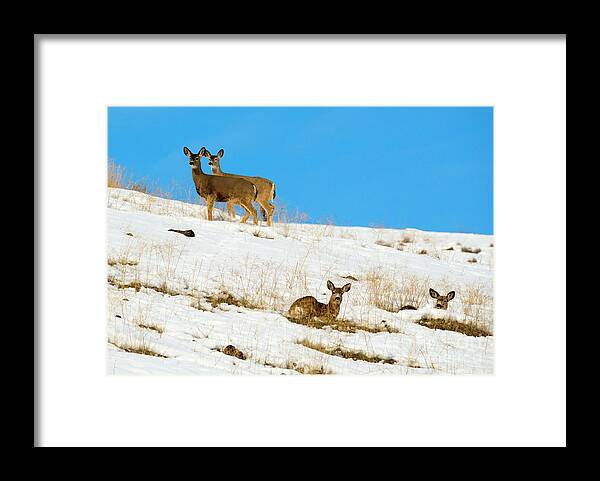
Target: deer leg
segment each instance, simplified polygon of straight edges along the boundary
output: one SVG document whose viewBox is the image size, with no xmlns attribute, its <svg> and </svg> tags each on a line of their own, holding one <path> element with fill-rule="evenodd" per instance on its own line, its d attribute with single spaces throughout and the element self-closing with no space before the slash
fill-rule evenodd
<svg viewBox="0 0 600 481">
<path fill-rule="evenodd" d="M 212 212 L 214 204 L 214 200 L 212 197 L 208 197 L 206 198 L 207 212 L 207 216 L 209 221 L 213 221 Z"/>
<path fill-rule="evenodd" d="M 273 216 L 275 208 L 269 201 L 266 201 L 261 199 L 260 202 L 257 198 L 257 202 L 259 203 L 261 212 L 263 213 L 263 220 L 266 221 L 268 226 L 272 226 L 273 222 Z M 267 216 L 268 213 L 268 218 Z"/>
<path fill-rule="evenodd" d="M 257 198 L 256 201 L 259 204 L 260 208 L 260 213 L 261 211 L 263 221 L 267 221 L 268 220 L 267 216 L 267 212 L 266 203 L 264 199 L 261 199 Z"/>
<path fill-rule="evenodd" d="M 243 209 L 244 207 L 245 213 L 245 214 L 240 221 L 240 223 L 246 223 L 246 222 L 250 215 L 250 213 L 247 207 L 242 204 Z"/>
<path fill-rule="evenodd" d="M 275 209 L 275 206 L 267 202 L 268 216 L 268 226 L 272 226 L 273 224 L 273 217 Z"/>
<path fill-rule="evenodd" d="M 258 218 L 256 209 L 254 207 L 251 202 L 247 203 L 243 203 L 242 205 L 246 210 L 247 212 L 243 219 L 244 223 L 245 222 L 251 213 L 251 216 L 252 214 L 254 226 L 258 224 Z"/>
<path fill-rule="evenodd" d="M 231 220 L 235 220 L 235 214 L 234 207 L 235 203 L 232 201 L 228 201 L 227 204 L 227 209 L 230 219 Z"/>
</svg>

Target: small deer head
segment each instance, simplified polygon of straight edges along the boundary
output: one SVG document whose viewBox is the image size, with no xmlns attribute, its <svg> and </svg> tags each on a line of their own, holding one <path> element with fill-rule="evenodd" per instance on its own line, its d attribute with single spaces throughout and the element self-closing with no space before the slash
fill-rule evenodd
<svg viewBox="0 0 600 481">
<path fill-rule="evenodd" d="M 204 157 L 205 155 L 209 160 L 208 159 L 208 164 L 211 168 L 213 174 L 221 172 L 220 171 L 220 161 L 222 157 L 224 154 L 224 150 L 222 149 L 219 150 L 216 155 L 212 155 L 209 151 L 205 149 Z"/>
<path fill-rule="evenodd" d="M 183 150 L 185 155 L 189 158 L 189 164 L 194 167 L 199 168 L 201 167 L 201 160 L 204 155 L 205 155 L 206 150 L 203 146 L 197 154 L 192 153 L 186 146 Z"/>
<path fill-rule="evenodd" d="M 436 299 L 436 303 L 435 308 L 447 310 L 449 301 L 455 297 L 455 291 L 449 291 L 446 296 L 441 296 L 438 292 L 431 288 L 430 287 L 429 292 L 431 297 Z"/>
<path fill-rule="evenodd" d="M 342 288 L 336 288 L 332 282 L 328 280 L 327 283 L 327 288 L 332 291 L 332 294 L 329 302 L 338 306 L 341 304 L 343 294 L 348 291 L 352 288 L 350 283 L 345 284 Z"/>
</svg>

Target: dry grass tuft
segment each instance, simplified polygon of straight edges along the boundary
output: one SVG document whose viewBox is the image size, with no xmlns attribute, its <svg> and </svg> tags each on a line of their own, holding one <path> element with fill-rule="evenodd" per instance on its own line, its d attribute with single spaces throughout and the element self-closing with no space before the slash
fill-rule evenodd
<svg viewBox="0 0 600 481">
<path fill-rule="evenodd" d="M 471 258 L 466 261 L 469 263 L 476 263 L 478 262 L 476 258 Z"/>
<path fill-rule="evenodd" d="M 464 246 L 461 248 L 461 252 L 468 253 L 477 254 L 481 252 L 481 249 L 479 248 L 472 248 Z"/>
<path fill-rule="evenodd" d="M 148 321 L 140 321 L 137 325 L 141 328 L 153 331 L 162 334 L 165 332 L 165 325 L 154 322 Z"/>
<path fill-rule="evenodd" d="M 363 277 L 366 283 L 368 296 L 368 302 L 375 307 L 394 313 L 400 311 L 401 307 L 406 305 L 421 306 L 428 298 L 429 279 L 421 278 L 415 275 L 403 275 L 398 283 L 385 271 L 381 268 L 369 272 Z"/>
<path fill-rule="evenodd" d="M 357 361 L 363 361 L 371 363 L 395 364 L 398 362 L 391 358 L 385 358 L 375 355 L 369 355 L 359 351 L 355 351 L 339 346 L 333 347 L 329 347 L 304 339 L 305 340 L 296 341 L 296 343 L 310 349 L 316 350 L 325 354 Z"/>
<path fill-rule="evenodd" d="M 419 251 L 418 254 L 421 255 L 427 255 L 428 253 L 429 252 L 425 249 L 423 249 Z"/>
<path fill-rule="evenodd" d="M 135 340 L 128 340 L 120 339 L 113 337 L 109 338 L 108 342 L 121 350 L 127 352 L 155 357 L 168 358 L 167 355 L 155 349 L 151 344 L 146 341 L 143 337 Z"/>
<path fill-rule="evenodd" d="M 358 331 L 362 331 L 372 333 L 388 332 L 389 333 L 403 333 L 400 330 L 383 324 L 380 326 L 368 325 L 345 319 L 338 319 L 334 321 L 327 322 L 315 317 L 311 318 L 294 318 L 283 316 L 291 322 L 297 324 L 316 329 L 330 329 L 347 333 L 355 333 Z"/>
<path fill-rule="evenodd" d="M 296 208 L 294 213 L 290 213 L 286 205 L 282 205 L 276 208 L 275 214 L 277 217 L 277 232 L 286 237 L 292 237 L 296 229 L 293 224 L 302 224 L 308 222 L 309 218 L 310 218 L 308 214 L 300 211 Z"/>
<path fill-rule="evenodd" d="M 379 239 L 375 241 L 375 244 L 386 247 L 392 248 L 396 248 L 397 243 L 395 242 Z"/>
<path fill-rule="evenodd" d="M 326 365 L 322 364 L 310 365 L 311 364 L 300 363 L 292 361 L 288 361 L 284 368 L 288 369 L 293 370 L 302 374 L 309 375 L 330 375 L 334 373 Z"/>
<path fill-rule="evenodd" d="M 301 374 L 310 375 L 329 375 L 334 374 L 327 366 L 325 362 L 320 363 L 308 364 L 304 362 L 288 360 L 283 363 L 276 363 L 269 361 L 257 360 L 258 363 L 273 368 L 293 370 Z"/>
<path fill-rule="evenodd" d="M 109 266 L 121 265 L 134 266 L 138 265 L 139 264 L 139 260 L 131 259 L 129 259 L 123 256 L 121 256 L 116 258 L 112 257 L 108 257 L 107 262 Z"/>
<path fill-rule="evenodd" d="M 478 326 L 481 326 L 491 331 L 493 326 L 493 300 L 491 296 L 487 295 L 482 285 L 473 285 L 465 288 L 461 291 L 460 297 L 464 315 L 469 322 Z"/>
<path fill-rule="evenodd" d="M 107 280 L 109 284 L 120 289 L 126 289 L 131 288 L 138 292 L 143 288 L 150 289 L 155 291 L 161 293 L 172 296 L 185 295 L 185 294 L 177 291 L 169 287 L 166 283 L 162 283 L 158 286 L 136 280 L 129 282 L 122 282 L 118 280 L 113 276 L 108 276 Z"/>
<path fill-rule="evenodd" d="M 295 264 L 287 266 L 280 263 L 266 262 L 262 259 L 251 258 L 249 254 L 244 262 L 222 268 L 219 272 L 218 291 L 229 293 L 240 302 L 249 308 L 254 309 L 277 311 L 281 310 L 293 300 L 299 297 L 308 289 L 306 272 L 304 268 L 305 259 L 297 261 Z"/>
<path fill-rule="evenodd" d="M 210 294 L 204 298 L 210 303 L 213 308 L 217 308 L 220 304 L 227 304 L 254 310 L 261 309 L 261 306 L 252 302 L 248 299 L 244 297 L 237 297 L 229 292 L 225 291 L 221 291 L 216 294 Z"/>
<path fill-rule="evenodd" d="M 126 171 L 124 167 L 119 165 L 112 161 L 109 161 L 107 171 L 107 186 L 110 188 L 126 188 L 127 181 L 126 178 Z"/>
<path fill-rule="evenodd" d="M 419 325 L 432 329 L 447 330 L 458 332 L 465 335 L 477 337 L 486 336 L 493 336 L 492 332 L 485 328 L 469 322 L 459 322 L 451 319 L 435 318 L 424 318 L 416 322 Z"/>
</svg>

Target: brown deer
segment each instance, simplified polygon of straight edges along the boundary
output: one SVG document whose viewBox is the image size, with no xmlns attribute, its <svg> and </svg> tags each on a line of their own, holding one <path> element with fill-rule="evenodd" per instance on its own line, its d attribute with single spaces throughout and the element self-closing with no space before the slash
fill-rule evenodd
<svg viewBox="0 0 600 481">
<path fill-rule="evenodd" d="M 256 202 L 260 205 L 260 209 L 264 221 L 267 221 L 268 225 L 272 227 L 273 217 L 275 208 L 270 202 L 276 197 L 275 184 L 271 181 L 262 177 L 237 175 L 237 174 L 226 173 L 221 170 L 220 161 L 225 152 L 221 148 L 216 155 L 212 155 L 208 150 L 205 150 L 205 156 L 209 158 L 208 165 L 212 168 L 212 175 L 241 178 L 248 180 L 256 187 L 257 193 Z M 227 203 L 228 214 L 232 217 L 235 215 L 233 209 L 235 202 L 231 201 Z"/>
<path fill-rule="evenodd" d="M 351 285 L 349 282 L 340 288 L 335 287 L 333 283 L 328 280 L 327 287 L 332 293 L 328 304 L 320 303 L 312 296 L 307 296 L 296 300 L 290 307 L 288 312 L 290 317 L 295 319 L 310 318 L 315 317 L 326 320 L 334 320 L 338 317 L 343 294 L 351 289 Z"/>
<path fill-rule="evenodd" d="M 441 296 L 438 292 L 431 288 L 430 287 L 429 292 L 431 297 L 436 299 L 436 303 L 435 308 L 440 309 L 447 310 L 449 301 L 455 298 L 455 291 L 449 291 L 446 296 Z"/>
<path fill-rule="evenodd" d="M 232 201 L 241 205 L 246 211 L 245 216 L 241 219 L 241 223 L 245 223 L 249 216 L 252 215 L 254 224 L 258 225 L 258 218 L 256 210 L 252 203 L 256 199 L 257 191 L 256 187 L 250 182 L 241 178 L 228 177 L 208 175 L 203 173 L 201 164 L 201 160 L 207 150 L 203 146 L 197 154 L 192 153 L 187 147 L 183 148 L 184 153 L 189 159 L 189 163 L 192 167 L 192 176 L 198 194 L 205 199 L 207 206 L 208 220 L 212 220 L 212 210 L 215 202 L 228 202 Z"/>
</svg>

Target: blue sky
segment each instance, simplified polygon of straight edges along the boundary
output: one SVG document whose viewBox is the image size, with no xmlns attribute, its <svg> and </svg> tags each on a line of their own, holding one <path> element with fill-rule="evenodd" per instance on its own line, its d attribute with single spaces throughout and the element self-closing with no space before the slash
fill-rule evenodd
<svg viewBox="0 0 600 481">
<path fill-rule="evenodd" d="M 108 158 L 126 168 L 133 177 L 146 179 L 164 189 L 178 185 L 177 196 L 185 201 L 191 191 L 195 197 L 189 164 L 182 150 L 185 145 L 196 153 L 203 145 L 214 154 L 222 148 L 226 151 L 220 165 L 225 172 L 263 176 L 275 181 L 277 188 L 276 206 L 286 205 L 288 210 L 306 212 L 312 222 L 332 220 L 338 225 L 376 226 L 450 232 L 493 233 L 493 107 L 108 107 Z M 209 172 L 208 166 L 203 163 L 204 172 Z"/>
</svg>

